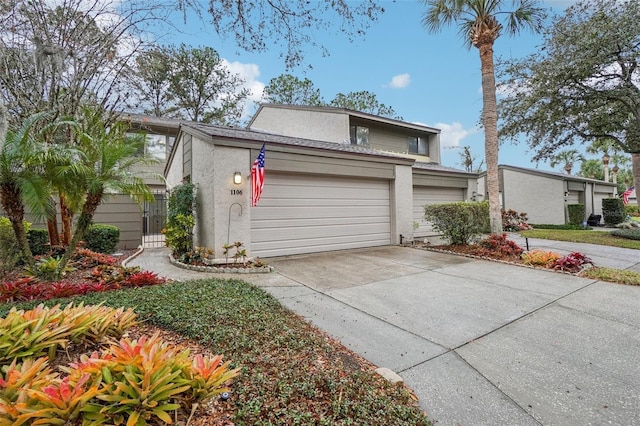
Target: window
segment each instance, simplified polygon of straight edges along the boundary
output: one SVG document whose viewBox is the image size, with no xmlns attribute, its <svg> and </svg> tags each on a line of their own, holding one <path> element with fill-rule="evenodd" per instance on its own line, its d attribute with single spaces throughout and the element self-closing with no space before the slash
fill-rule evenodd
<svg viewBox="0 0 640 426">
<path fill-rule="evenodd" d="M 128 133 L 126 137 L 133 139 L 145 137 L 144 145 L 136 155 L 142 156 L 144 155 L 162 161 L 166 160 L 168 153 L 172 146 L 175 138 L 172 136 L 154 134 Z"/>
<path fill-rule="evenodd" d="M 369 146 L 369 129 L 365 127 L 352 125 L 350 128 L 350 141 L 352 145 L 356 145 Z"/>
<path fill-rule="evenodd" d="M 427 156 L 428 154 L 428 147 L 426 139 L 423 137 L 408 137 L 408 152 L 412 154 L 422 155 Z"/>
</svg>

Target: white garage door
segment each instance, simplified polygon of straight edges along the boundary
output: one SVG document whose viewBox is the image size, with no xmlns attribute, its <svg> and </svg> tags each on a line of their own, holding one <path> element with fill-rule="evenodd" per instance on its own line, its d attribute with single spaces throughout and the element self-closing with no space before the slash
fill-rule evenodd
<svg viewBox="0 0 640 426">
<path fill-rule="evenodd" d="M 430 223 L 424 219 L 424 206 L 431 204 L 439 204 L 464 201 L 464 194 L 462 188 L 447 188 L 437 187 L 413 186 L 413 210 L 414 232 L 414 237 L 421 237 L 434 234 Z M 415 223 L 419 225 L 415 229 Z"/>
<path fill-rule="evenodd" d="M 257 207 L 251 208 L 251 242 L 252 256 L 266 257 L 375 246 L 388 245 L 391 241 L 389 182 L 385 180 L 377 180 L 309 175 L 291 175 L 270 173 L 266 177 L 262 195 Z"/>
</svg>

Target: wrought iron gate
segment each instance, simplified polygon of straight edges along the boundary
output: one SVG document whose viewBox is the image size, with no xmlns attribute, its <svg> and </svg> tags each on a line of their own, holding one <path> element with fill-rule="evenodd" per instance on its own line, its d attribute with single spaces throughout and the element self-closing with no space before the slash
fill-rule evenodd
<svg viewBox="0 0 640 426">
<path fill-rule="evenodd" d="M 162 232 L 166 225 L 168 193 L 164 190 L 154 192 L 154 201 L 144 202 L 144 207 L 142 219 L 143 241 L 142 240 L 143 247 L 149 248 L 152 247 L 165 247 L 165 236 Z"/>
</svg>

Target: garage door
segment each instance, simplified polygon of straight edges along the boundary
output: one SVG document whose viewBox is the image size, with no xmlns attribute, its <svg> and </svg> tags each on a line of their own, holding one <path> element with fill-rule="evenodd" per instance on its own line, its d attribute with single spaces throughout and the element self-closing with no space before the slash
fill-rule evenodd
<svg viewBox="0 0 640 426">
<path fill-rule="evenodd" d="M 251 242 L 252 256 L 266 257 L 375 246 L 388 245 L 391 241 L 389 182 L 385 180 L 376 180 L 308 175 L 273 174 L 266 175 L 264 189 L 257 207 L 251 208 Z"/>
<path fill-rule="evenodd" d="M 422 237 L 435 234 L 430 223 L 424 219 L 424 206 L 431 204 L 439 204 L 464 201 L 464 194 L 462 188 L 448 188 L 420 186 L 413 186 L 413 210 L 414 232 L 414 237 Z M 415 223 L 419 225 L 415 229 Z"/>
</svg>

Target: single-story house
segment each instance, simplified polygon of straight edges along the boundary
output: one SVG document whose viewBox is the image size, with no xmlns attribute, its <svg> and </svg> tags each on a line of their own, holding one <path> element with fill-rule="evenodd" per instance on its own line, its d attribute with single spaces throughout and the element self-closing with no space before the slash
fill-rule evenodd
<svg viewBox="0 0 640 426">
<path fill-rule="evenodd" d="M 500 199 L 502 208 L 506 210 L 512 209 L 520 213 L 526 213 L 531 224 L 567 224 L 567 204 L 585 204 L 585 220 L 591 214 L 602 215 L 602 199 L 615 197 L 617 185 L 613 183 L 554 172 L 504 165 L 498 165 L 499 177 Z M 482 194 L 483 199 L 487 199 L 486 182 L 486 172 L 479 174 L 478 183 L 478 194 Z"/>
</svg>

